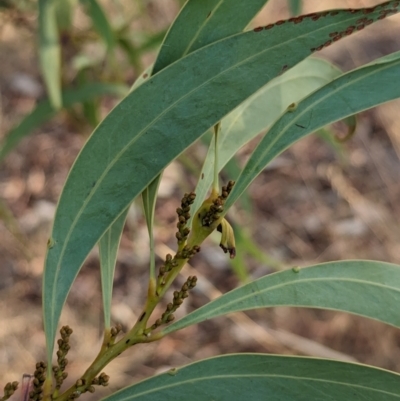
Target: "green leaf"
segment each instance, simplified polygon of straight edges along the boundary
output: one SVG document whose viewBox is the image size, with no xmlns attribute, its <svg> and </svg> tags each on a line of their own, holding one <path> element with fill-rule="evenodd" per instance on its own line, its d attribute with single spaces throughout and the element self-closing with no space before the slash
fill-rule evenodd
<svg viewBox="0 0 400 401">
<path fill-rule="evenodd" d="M 288 0 L 288 3 L 291 14 L 295 16 L 301 14 L 302 6 L 302 0 Z"/>
<path fill-rule="evenodd" d="M 73 17 L 74 10 L 78 0 L 58 0 L 54 2 L 56 15 L 56 20 L 59 31 L 66 31 L 72 27 Z"/>
<path fill-rule="evenodd" d="M 11 130 L 3 141 L 0 151 L 0 163 L 8 153 L 15 148 L 20 141 L 31 132 L 42 124 L 54 117 L 57 113 L 48 100 L 44 100 L 39 103 L 30 114 L 29 114 L 22 120 L 20 124 Z M 128 89 L 124 85 L 120 85 L 100 83 L 90 83 L 75 89 L 68 89 L 63 92 L 62 104 L 64 108 L 69 108 L 74 104 L 87 101 L 103 95 L 113 95 L 123 97 L 128 93 Z"/>
<path fill-rule="evenodd" d="M 114 48 L 115 44 L 115 38 L 114 33 L 110 24 L 106 16 L 104 11 L 100 5 L 96 0 L 81 0 L 82 4 L 84 4 L 91 19 L 94 27 L 101 37 L 105 43 L 109 52 Z"/>
<path fill-rule="evenodd" d="M 106 232 L 99 242 L 99 250 L 101 270 L 102 291 L 105 327 L 110 329 L 111 319 L 111 307 L 113 283 L 116 262 L 119 245 L 129 208 L 128 206 Z"/>
<path fill-rule="evenodd" d="M 248 99 L 222 120 L 218 146 L 219 172 L 228 163 L 241 147 L 263 131 L 267 130 L 286 109 L 291 103 L 296 102 L 340 75 L 341 71 L 330 63 L 324 60 L 316 58 L 308 58 L 300 63 L 284 74 L 274 79 Z M 196 198 L 192 207 L 193 211 L 197 210 L 205 198 L 213 180 L 214 162 L 214 141 L 211 142 L 196 188 Z"/>
<path fill-rule="evenodd" d="M 61 84 L 61 52 L 58 35 L 56 11 L 55 4 L 57 3 L 53 0 L 38 0 L 39 22 L 39 55 L 41 70 L 51 104 L 53 108 L 60 109 L 62 105 Z"/>
<path fill-rule="evenodd" d="M 154 235 L 153 231 L 155 210 L 157 195 L 158 190 L 161 179 L 161 175 L 158 175 L 148 186 L 142 193 L 142 198 L 144 213 L 149 234 L 150 248 L 150 278 L 155 280 L 155 252 Z"/>
<path fill-rule="evenodd" d="M 268 275 L 236 289 L 205 305 L 164 329 L 162 333 L 167 334 L 211 318 L 234 312 L 259 308 L 283 306 L 310 307 L 337 310 L 357 314 L 400 327 L 400 317 L 397 306 L 400 301 L 400 266 L 382 262 L 366 261 L 339 261 L 321 264 L 306 268 L 296 268 Z"/>
<path fill-rule="evenodd" d="M 172 63 L 194 51 L 216 41 L 237 33 L 244 29 L 268 0 L 251 0 L 246 1 L 238 0 L 189 0 L 182 9 L 166 35 L 154 66 L 153 75 Z"/>
<path fill-rule="evenodd" d="M 383 401 L 398 400 L 400 392 L 400 374 L 359 364 L 292 356 L 277 356 L 261 354 L 232 354 L 203 360 L 162 374 L 140 382 L 103 399 L 102 401 L 131 401 L 135 400 L 146 401 L 182 400 L 202 401 L 207 400 L 230 401 L 266 400 L 271 401 L 319 401 L 323 400 L 338 401 Z"/>
<path fill-rule="evenodd" d="M 229 209 L 269 162 L 291 145 L 300 139 L 326 125 L 380 104 L 400 97 L 400 87 L 389 83 L 395 82 L 400 73 L 400 52 L 397 52 L 367 65 L 342 75 L 298 103 L 295 109 L 287 111 L 273 126 L 263 138 L 255 149 L 238 179 L 225 205 L 225 210 Z"/>
<path fill-rule="evenodd" d="M 111 307 L 112 297 L 113 281 L 116 264 L 117 255 L 121 238 L 130 206 L 129 204 L 126 208 L 107 230 L 99 241 L 100 262 L 103 304 L 105 328 L 110 328 L 111 322 Z M 141 85 L 146 78 L 142 75 L 136 80 L 131 89 L 132 90 Z"/>
<path fill-rule="evenodd" d="M 72 284 L 85 258 L 104 233 L 136 196 L 140 194 L 165 167 L 212 126 L 275 76 L 308 56 L 311 50 L 330 39 L 329 33 L 345 31 L 364 15 L 362 11 L 348 11 L 344 10 L 305 18 L 302 23 L 288 22 L 262 31 L 258 29 L 226 38 L 192 53 L 151 77 L 127 96 L 104 120 L 96 129 L 80 153 L 67 179 L 56 212 L 51 241 L 54 245 L 47 252 L 45 266 L 43 288 L 43 305 L 48 361 L 50 362 L 58 322 L 62 307 Z M 382 16 L 377 8 L 367 15 L 373 22 Z M 388 5 L 393 7 L 399 3 L 392 0 Z"/>
</svg>

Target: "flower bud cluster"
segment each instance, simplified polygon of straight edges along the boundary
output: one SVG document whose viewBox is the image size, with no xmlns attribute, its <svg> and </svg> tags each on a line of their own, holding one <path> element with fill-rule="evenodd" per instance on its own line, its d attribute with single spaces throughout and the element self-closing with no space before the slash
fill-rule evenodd
<svg viewBox="0 0 400 401">
<path fill-rule="evenodd" d="M 43 384 L 46 378 L 47 363 L 43 362 L 38 362 L 36 365 L 36 369 L 34 373 L 34 378 L 32 381 L 32 389 L 29 394 L 30 400 L 35 401 L 41 400 L 43 397 Z"/>
<path fill-rule="evenodd" d="M 189 259 L 191 258 L 200 251 L 200 247 L 196 245 L 190 248 L 185 245 L 182 250 L 177 252 L 173 258 L 171 254 L 166 254 L 166 259 L 164 263 L 159 270 L 158 281 L 161 286 L 165 285 L 165 275 L 170 272 L 173 268 L 179 266 L 178 259 Z"/>
<path fill-rule="evenodd" d="M 224 209 L 224 205 L 226 200 L 230 193 L 235 183 L 234 181 L 229 181 L 227 186 L 223 186 L 221 194 L 213 200 L 211 205 L 206 213 L 202 217 L 202 225 L 208 227 L 212 226 L 212 224 L 219 220 Z"/>
<path fill-rule="evenodd" d="M 181 207 L 176 210 L 178 217 L 178 221 L 177 226 L 178 230 L 176 234 L 176 237 L 178 241 L 178 245 L 184 244 L 191 230 L 187 227 L 187 223 L 190 218 L 190 208 L 194 201 L 196 197 L 195 193 L 191 192 L 192 193 L 185 193 L 182 199 L 181 203 Z"/>
<path fill-rule="evenodd" d="M 75 384 L 75 386 L 76 390 L 72 393 L 69 399 L 73 400 L 77 398 L 82 394 L 86 392 L 94 393 L 95 391 L 95 385 L 108 386 L 109 382 L 109 376 L 103 372 L 97 377 L 92 380 L 90 385 L 88 385 L 87 381 L 84 379 L 78 379 Z"/>
<path fill-rule="evenodd" d="M 69 340 L 71 335 L 74 331 L 68 326 L 63 326 L 60 331 L 61 338 L 57 342 L 58 346 L 57 357 L 57 365 L 52 367 L 56 383 L 56 389 L 60 389 L 64 380 L 65 380 L 68 375 L 65 371 L 65 369 L 68 363 L 66 356 L 70 348 Z"/>
<path fill-rule="evenodd" d="M 174 259 L 171 254 L 167 254 L 166 257 L 164 264 L 160 266 L 158 278 L 160 282 L 161 285 L 165 284 L 165 282 L 163 279 L 164 275 L 169 272 L 175 267 L 178 266 L 178 263 L 175 256 Z"/>
<path fill-rule="evenodd" d="M 111 336 L 115 338 L 119 333 L 122 329 L 122 325 L 121 324 L 117 324 L 114 328 L 113 326 L 110 331 L 111 335 Z"/>
<path fill-rule="evenodd" d="M 200 247 L 196 245 L 191 248 L 190 248 L 186 246 L 180 251 L 177 252 L 175 258 L 178 259 L 189 259 L 199 252 L 200 252 Z"/>
<path fill-rule="evenodd" d="M 117 324 L 116 326 L 111 328 L 110 332 L 111 336 L 111 339 L 114 341 L 117 336 L 121 331 L 122 330 L 122 326 L 121 324 Z"/>
<path fill-rule="evenodd" d="M 168 304 L 165 312 L 162 314 L 161 318 L 157 319 L 155 323 L 151 326 L 149 332 L 156 329 L 163 324 L 171 323 L 175 318 L 173 314 L 179 307 L 183 303 L 184 299 L 189 296 L 189 291 L 195 287 L 197 282 L 197 276 L 189 276 L 185 283 L 183 285 L 180 291 L 174 291 L 173 296 L 173 301 Z"/>
<path fill-rule="evenodd" d="M 108 386 L 110 377 L 106 374 L 103 371 L 99 376 L 92 380 L 92 384 L 95 385 L 100 385 L 105 387 Z"/>
<path fill-rule="evenodd" d="M 14 382 L 10 382 L 5 385 L 4 390 L 4 396 L 0 398 L 0 401 L 4 401 L 10 398 L 14 393 L 18 387 L 19 382 L 15 381 Z"/>
</svg>

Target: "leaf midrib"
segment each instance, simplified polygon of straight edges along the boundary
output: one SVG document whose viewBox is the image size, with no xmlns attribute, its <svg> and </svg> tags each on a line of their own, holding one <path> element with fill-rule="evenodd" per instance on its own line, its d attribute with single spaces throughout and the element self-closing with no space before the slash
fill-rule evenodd
<svg viewBox="0 0 400 401">
<path fill-rule="evenodd" d="M 248 299 L 258 295 L 263 295 L 266 293 L 273 291 L 277 289 L 299 284 L 313 282 L 351 282 L 359 284 L 364 284 L 370 286 L 384 288 L 387 290 L 392 290 L 400 293 L 400 288 L 387 285 L 380 283 L 370 281 L 351 278 L 331 277 L 327 278 L 321 277 L 323 278 L 315 278 L 299 279 L 299 280 L 282 283 L 262 289 L 247 295 L 240 297 L 238 297 L 231 301 L 226 303 L 224 303 L 223 307 L 219 307 L 211 310 L 212 311 L 218 311 L 224 309 L 230 305 L 246 301 Z M 299 273 L 292 273 L 295 274 L 301 274 L 301 270 Z M 258 284 L 255 281 L 254 284 Z"/>
<path fill-rule="evenodd" d="M 296 376 L 280 374 L 227 374 L 225 375 L 216 375 L 205 377 L 189 379 L 176 383 L 165 385 L 136 394 L 134 396 L 130 396 L 123 398 L 119 398 L 120 401 L 131 400 L 138 397 L 147 395 L 156 392 L 158 392 L 187 384 L 192 384 L 198 382 L 215 380 L 226 379 L 251 378 L 271 378 L 313 382 L 324 383 L 341 386 L 365 390 L 388 395 L 400 398 L 400 394 L 398 394 L 383 390 L 357 384 L 332 380 L 315 378 L 304 376 Z M 179 368 L 177 373 L 179 375 Z"/>
</svg>

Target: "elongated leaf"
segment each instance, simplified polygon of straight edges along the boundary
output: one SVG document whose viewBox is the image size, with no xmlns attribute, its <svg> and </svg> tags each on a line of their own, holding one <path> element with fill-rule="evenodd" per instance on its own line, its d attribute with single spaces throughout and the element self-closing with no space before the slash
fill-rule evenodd
<svg viewBox="0 0 400 401">
<path fill-rule="evenodd" d="M 20 141 L 31 132 L 42 124 L 55 116 L 57 111 L 51 107 L 50 101 L 46 100 L 39 103 L 33 111 L 22 120 L 20 124 L 11 130 L 2 143 L 0 151 L 0 163 L 8 153 L 15 148 Z M 76 89 L 68 89 L 64 91 L 62 101 L 63 107 L 68 108 L 74 104 L 87 101 L 103 95 L 113 95 L 123 97 L 128 93 L 128 88 L 122 85 L 118 85 L 101 83 L 89 83 Z"/>
<path fill-rule="evenodd" d="M 71 28 L 73 20 L 73 16 L 75 7 L 77 3 L 77 0 L 59 0 L 54 2 L 56 15 L 57 26 L 60 31 L 65 31 Z"/>
<path fill-rule="evenodd" d="M 252 154 L 236 183 L 226 202 L 226 210 L 237 200 L 240 195 L 265 167 L 274 158 L 298 140 L 326 125 L 380 104 L 400 97 L 400 86 L 389 84 L 395 81 L 400 73 L 400 52 L 398 52 L 341 76 L 312 94 L 297 104 L 296 108 L 286 113 L 278 120 L 264 137 Z"/>
<path fill-rule="evenodd" d="M 108 51 L 110 51 L 114 48 L 115 44 L 115 40 L 114 33 L 108 20 L 102 8 L 99 3 L 95 0 L 80 0 L 86 7 L 95 28 L 104 41 L 107 47 Z"/>
<path fill-rule="evenodd" d="M 99 249 L 101 269 L 102 294 L 103 300 L 104 320 L 106 328 L 110 328 L 111 318 L 111 306 L 113 283 L 116 262 L 119 245 L 129 207 L 127 207 L 123 212 L 105 233 L 99 242 Z"/>
<path fill-rule="evenodd" d="M 291 103 L 297 102 L 318 88 L 333 80 L 341 74 L 340 70 L 325 60 L 314 58 L 308 58 L 297 65 L 283 75 L 274 79 L 248 99 L 222 120 L 218 146 L 219 172 L 244 144 L 253 139 L 256 135 L 269 128 Z M 212 141 L 202 168 L 195 192 L 197 196 L 192 207 L 193 211 L 197 210 L 205 198 L 213 180 L 214 160 L 214 141 Z"/>
<path fill-rule="evenodd" d="M 117 255 L 123 230 L 130 205 L 128 205 L 118 218 L 114 221 L 101 238 L 99 242 L 100 260 L 103 306 L 105 327 L 109 329 L 111 322 L 111 308 L 113 284 Z M 131 89 L 133 90 L 142 84 L 147 77 L 145 73 L 136 80 Z"/>
<path fill-rule="evenodd" d="M 151 279 L 155 279 L 155 260 L 154 235 L 153 231 L 154 225 L 154 218 L 156 202 L 159 185 L 161 181 L 161 174 L 154 179 L 142 193 L 143 207 L 149 234 L 150 246 L 150 275 Z"/>
<path fill-rule="evenodd" d="M 288 3 L 291 14 L 297 16 L 295 15 L 299 15 L 301 13 L 302 5 L 302 0 L 288 0 Z"/>
<path fill-rule="evenodd" d="M 237 33 L 242 31 L 249 23 L 268 0 L 249 0 L 245 1 L 239 0 L 189 0 L 182 9 L 166 35 L 154 66 L 153 74 L 158 72 L 170 64 L 196 50 L 216 41 Z"/>
<path fill-rule="evenodd" d="M 400 392 L 400 375 L 389 371 L 358 364 L 311 358 L 287 356 L 276 356 L 260 354 L 232 354 L 203 360 L 165 373 L 140 382 L 103 399 L 103 401 L 131 401 L 135 400 L 146 401 L 183 400 L 203 401 L 207 400 L 230 401 L 266 400 L 271 401 L 320 401 L 324 400 L 337 401 L 383 401 L 398 400 Z"/>
<path fill-rule="evenodd" d="M 136 196 L 140 194 L 167 165 L 206 131 L 277 74 L 308 56 L 311 50 L 330 39 L 331 32 L 343 32 L 358 21 L 363 11 L 348 11 L 344 10 L 310 16 L 297 23 L 298 19 L 279 24 L 272 29 L 259 30 L 235 35 L 199 50 L 174 63 L 146 81 L 123 100 L 96 129 L 82 150 L 70 172 L 58 205 L 49 248 L 46 257 L 43 288 L 43 305 L 48 359 L 50 363 L 56 329 L 63 304 L 71 286 L 85 258 L 107 229 Z M 372 22 L 380 18 L 379 8 L 370 9 L 368 16 Z M 390 1 L 389 7 L 399 7 L 398 1 Z"/>
<path fill-rule="evenodd" d="M 61 84 L 61 52 L 58 35 L 56 16 L 55 1 L 51 0 L 38 0 L 39 18 L 39 55 L 41 70 L 51 104 L 53 108 L 60 109 L 62 105 Z"/>
<path fill-rule="evenodd" d="M 364 261 L 340 261 L 331 262 L 300 269 L 296 268 L 268 275 L 236 289 L 198 309 L 164 329 L 162 333 L 170 333 L 196 323 L 229 313 L 258 308 L 281 306 L 312 307 L 344 311 L 372 318 L 395 326 L 400 327 L 400 315 L 397 308 L 400 297 L 400 266 L 382 262 Z"/>
</svg>

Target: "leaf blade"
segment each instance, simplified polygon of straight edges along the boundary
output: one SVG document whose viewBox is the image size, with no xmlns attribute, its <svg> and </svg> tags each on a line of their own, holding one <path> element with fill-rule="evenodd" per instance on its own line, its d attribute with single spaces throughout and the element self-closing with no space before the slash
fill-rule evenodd
<svg viewBox="0 0 400 401">
<path fill-rule="evenodd" d="M 144 213 L 148 230 L 149 235 L 150 255 L 150 280 L 155 280 L 155 254 L 154 231 L 154 223 L 155 209 L 157 197 L 158 190 L 161 180 L 161 173 L 148 185 L 142 193 L 142 200 Z"/>
<path fill-rule="evenodd" d="M 168 372 L 140 382 L 103 399 L 102 401 L 131 401 L 139 399 L 145 401 L 157 401 L 174 399 L 200 401 L 208 399 L 247 401 L 250 393 L 253 400 L 267 399 L 271 401 L 291 400 L 296 401 L 318 401 L 325 399 L 336 401 L 348 400 L 381 401 L 399 400 L 400 390 L 400 376 L 395 373 L 358 364 L 319 359 L 258 354 L 232 354 L 203 360 L 178 369 L 172 369 Z"/>
<path fill-rule="evenodd" d="M 129 211 L 129 207 L 127 207 L 105 233 L 99 241 L 99 250 L 102 291 L 103 306 L 104 320 L 106 329 L 110 328 L 111 324 L 111 308 L 113 284 L 114 275 L 118 250 L 126 218 Z"/>
<path fill-rule="evenodd" d="M 330 262 L 305 268 L 288 270 L 265 276 L 228 293 L 198 309 L 162 330 L 162 334 L 167 334 L 196 323 L 228 313 L 258 308 L 280 306 L 312 307 L 344 311 L 378 320 L 400 328 L 400 317 L 393 307 L 395 300 L 400 301 L 400 266 L 382 262 L 364 261 L 344 261 L 342 262 Z"/>
<path fill-rule="evenodd" d="M 204 0 L 200 2 L 195 0 L 189 0 L 181 10 L 168 32 L 162 44 L 161 48 L 154 66 L 153 74 L 158 72 L 175 61 L 200 48 L 221 39 L 237 33 L 243 30 L 262 7 L 266 4 L 268 0 L 253 0 L 244 2 L 240 0 Z"/>
<path fill-rule="evenodd" d="M 96 0 L 80 0 L 87 8 L 88 13 L 92 21 L 94 27 L 103 40 L 106 45 L 108 52 L 112 51 L 115 46 L 115 42 L 116 42 L 114 33 L 104 11 L 100 5 Z"/>
<path fill-rule="evenodd" d="M 62 105 L 61 84 L 61 51 L 58 34 L 55 2 L 51 0 L 38 0 L 39 22 L 39 58 L 41 70 L 51 104 L 54 109 L 60 109 Z"/>
</svg>

